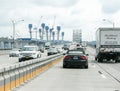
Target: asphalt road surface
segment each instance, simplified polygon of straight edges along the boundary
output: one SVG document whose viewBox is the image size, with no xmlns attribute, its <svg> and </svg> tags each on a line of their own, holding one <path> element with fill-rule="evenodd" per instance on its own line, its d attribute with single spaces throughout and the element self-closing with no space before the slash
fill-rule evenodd
<svg viewBox="0 0 120 91">
<path fill-rule="evenodd" d="M 62 60 L 58 63 L 46 71 L 29 81 L 14 89 L 13 91 L 120 91 L 120 63 L 99 63 L 94 60 L 95 50 L 92 48 L 88 47 L 87 52 L 88 54 L 89 52 L 89 67 L 88 69 L 80 68 L 62 68 Z"/>
<path fill-rule="evenodd" d="M 0 68 L 2 68 L 6 66 L 11 65 L 16 63 L 20 63 L 18 61 L 19 57 L 9 57 L 9 54 L 10 50 L 1 50 L 0 53 Z M 42 56 L 40 57 L 46 57 L 47 55 L 47 50 L 45 50 L 44 53 L 41 53 Z M 62 48 L 62 45 L 55 45 L 56 48 Z"/>
<path fill-rule="evenodd" d="M 19 63 L 18 61 L 19 57 L 9 57 L 9 55 L 7 54 L 3 54 L 5 55 L 0 55 L 0 68 L 2 68 L 6 66 L 14 64 Z M 47 55 L 47 51 L 45 49 L 45 52 L 40 54 L 42 55 L 41 58 L 43 57 L 46 57 Z"/>
</svg>

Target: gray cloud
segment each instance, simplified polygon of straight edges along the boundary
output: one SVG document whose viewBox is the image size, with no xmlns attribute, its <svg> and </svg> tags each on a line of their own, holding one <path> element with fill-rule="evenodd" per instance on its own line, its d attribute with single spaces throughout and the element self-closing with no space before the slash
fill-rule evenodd
<svg viewBox="0 0 120 91">
<path fill-rule="evenodd" d="M 0 22 L 0 26 L 9 26 L 11 22 L 10 18 L 11 19 L 15 19 L 17 17 L 18 18 L 19 16 L 19 18 L 24 16 L 21 16 L 26 14 L 25 11 L 28 6 L 29 9 L 30 5 L 29 7 L 29 2 L 28 1 L 30 0 L 0 0 L 0 15 L 1 19 Z"/>
<path fill-rule="evenodd" d="M 67 7 L 72 6 L 78 2 L 79 1 L 81 0 L 33 0 L 32 2 L 38 5 L 43 6 L 49 6 L 62 7 Z"/>
<path fill-rule="evenodd" d="M 21 7 L 26 4 L 28 3 L 24 0 L 19 0 L 21 1 L 17 0 L 9 0 L 11 1 L 7 0 L 0 0 L 0 9 L 8 10 L 15 9 L 17 7 Z"/>
<path fill-rule="evenodd" d="M 59 0 L 61 1 L 55 0 L 0 0 L 0 17 L 2 17 L 1 22 L 0 20 L 0 25 L 3 25 L 3 23 L 5 27 L 5 22 L 8 21 L 8 18 L 12 18 L 13 19 L 17 17 L 25 17 L 29 15 L 29 18 L 32 12 L 36 13 L 34 12 L 36 11 L 30 11 L 31 7 L 33 7 L 37 5 L 38 6 L 49 6 L 53 7 L 51 6 L 58 7 L 67 7 L 72 6 L 78 2 L 79 1 L 81 0 Z"/>
<path fill-rule="evenodd" d="M 120 0 L 100 0 L 102 4 L 102 9 L 104 13 L 106 13 L 110 14 L 118 12 L 120 9 Z"/>
</svg>

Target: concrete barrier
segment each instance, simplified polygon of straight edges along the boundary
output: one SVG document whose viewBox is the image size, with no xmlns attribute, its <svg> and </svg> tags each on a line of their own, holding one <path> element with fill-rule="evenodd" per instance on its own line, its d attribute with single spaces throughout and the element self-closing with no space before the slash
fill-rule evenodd
<svg viewBox="0 0 120 91">
<path fill-rule="evenodd" d="M 26 75 L 27 79 L 25 80 L 28 80 L 32 78 L 32 64 L 31 66 L 32 63 L 31 62 L 27 62 L 28 67 L 27 65 L 26 68 Z"/>
<path fill-rule="evenodd" d="M 23 81 L 26 82 L 27 80 L 27 65 L 26 67 L 27 63 L 24 63 L 23 66 Z"/>
<path fill-rule="evenodd" d="M 59 59 L 63 56 L 60 54 L 56 55 L 55 55 L 40 59 L 34 59 L 29 61 L 23 62 L 9 66 L 0 69 L 0 91 L 9 91 L 20 85 L 34 77 L 42 72 L 46 70 L 59 61 L 61 60 Z"/>
<path fill-rule="evenodd" d="M 10 89 L 12 89 L 16 87 L 16 83 L 15 70 L 16 66 L 14 65 L 12 66 L 10 66 L 9 77 L 10 75 Z"/>
<path fill-rule="evenodd" d="M 5 68 L 4 69 L 3 75 L 4 79 L 4 84 L 5 90 L 3 91 L 10 91 L 11 87 L 9 86 L 11 86 L 10 79 L 10 75 L 9 74 L 10 70 L 10 66 L 9 66 Z"/>
<path fill-rule="evenodd" d="M 24 82 L 23 79 L 23 73 L 24 75 L 23 68 L 23 64 L 20 64 L 19 71 L 20 80 L 20 84 L 22 84 Z"/>
<path fill-rule="evenodd" d="M 16 63 L 14 72 L 15 74 L 15 87 L 19 86 L 20 85 L 20 81 L 19 68 L 19 64 L 17 64 Z"/>
<path fill-rule="evenodd" d="M 4 68 L 3 68 L 1 69 L 0 70 L 0 91 L 5 91 L 5 90 L 4 87 L 5 89 L 4 80 L 3 74 L 4 72 Z"/>
</svg>

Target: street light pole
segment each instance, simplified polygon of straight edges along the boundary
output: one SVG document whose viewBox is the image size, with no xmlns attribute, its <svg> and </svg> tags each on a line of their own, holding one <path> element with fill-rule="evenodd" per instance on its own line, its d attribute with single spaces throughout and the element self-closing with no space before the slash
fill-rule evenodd
<svg viewBox="0 0 120 91">
<path fill-rule="evenodd" d="M 14 47 L 15 37 L 15 24 L 16 24 L 21 21 L 25 21 L 24 20 L 20 20 L 15 22 L 14 20 L 10 20 L 12 21 L 13 29 L 13 38 L 12 49 Z"/>
<path fill-rule="evenodd" d="M 115 23 L 107 19 L 103 19 L 103 21 L 106 21 L 112 24 L 114 29 L 115 27 Z"/>
</svg>

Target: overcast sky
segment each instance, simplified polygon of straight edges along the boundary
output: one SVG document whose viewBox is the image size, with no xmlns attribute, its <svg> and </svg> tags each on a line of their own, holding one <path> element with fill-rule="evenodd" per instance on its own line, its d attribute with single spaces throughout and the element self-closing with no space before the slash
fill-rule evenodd
<svg viewBox="0 0 120 91">
<path fill-rule="evenodd" d="M 95 31 L 100 27 L 111 27 L 113 26 L 112 23 L 115 23 L 115 27 L 119 27 L 120 25 L 120 0 L 0 0 L 0 37 L 9 37 L 13 35 L 12 26 L 12 20 L 17 21 L 24 19 L 24 21 L 16 24 L 16 38 L 19 37 L 29 37 L 29 33 L 28 24 L 33 24 L 33 27 L 40 27 L 40 24 L 43 22 L 50 26 L 51 27 L 53 26 L 54 20 L 55 15 L 56 17 L 55 22 L 55 26 L 61 25 L 61 32 L 65 32 L 64 40 L 72 40 L 72 31 L 77 29 L 81 29 L 82 31 L 83 40 L 95 40 Z M 107 19 L 109 21 L 103 21 L 103 19 Z M 33 37 L 35 36 L 33 33 Z M 41 17 L 42 15 L 42 19 Z"/>
</svg>

